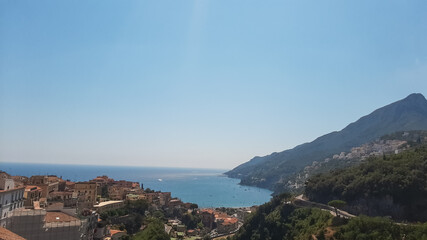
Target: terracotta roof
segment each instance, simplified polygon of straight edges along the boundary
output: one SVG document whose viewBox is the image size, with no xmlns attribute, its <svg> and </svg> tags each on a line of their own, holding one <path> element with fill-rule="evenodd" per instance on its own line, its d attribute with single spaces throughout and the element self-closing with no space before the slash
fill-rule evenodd
<svg viewBox="0 0 427 240">
<path fill-rule="evenodd" d="M 212 209 L 202 209 L 201 212 L 209 213 L 210 214 L 214 214 L 215 211 Z"/>
<path fill-rule="evenodd" d="M 5 172 L 1 171 L 0 172 L 0 178 L 11 178 L 11 175 Z"/>
<path fill-rule="evenodd" d="M 217 211 L 213 212 L 215 213 L 215 218 L 228 218 L 229 217 L 226 213 L 222 212 L 218 212 Z"/>
<path fill-rule="evenodd" d="M 0 227 L 0 240 L 26 240 L 26 239 L 6 229 L 2 227 Z"/>
<path fill-rule="evenodd" d="M 40 190 L 41 190 L 41 188 L 37 186 L 30 185 L 26 185 L 28 186 L 25 186 L 25 191 Z"/>
<path fill-rule="evenodd" d="M 45 221 L 46 223 L 57 222 L 66 222 L 77 221 L 80 220 L 76 218 L 64 213 L 60 212 L 46 212 Z"/>
<path fill-rule="evenodd" d="M 110 230 L 110 232 L 111 236 L 115 235 L 115 234 L 124 232 L 125 231 L 115 230 Z"/>
<path fill-rule="evenodd" d="M 9 192 L 21 189 L 24 189 L 25 191 L 25 187 L 21 186 L 23 187 L 17 187 L 7 190 L 0 190 L 0 192 Z"/>
<path fill-rule="evenodd" d="M 60 178 L 56 176 L 48 176 L 48 180 L 49 182 L 52 181 L 59 181 Z"/>
<path fill-rule="evenodd" d="M 221 224 L 225 225 L 229 225 L 234 224 L 238 222 L 238 219 L 234 218 L 225 218 L 223 223 Z"/>
</svg>

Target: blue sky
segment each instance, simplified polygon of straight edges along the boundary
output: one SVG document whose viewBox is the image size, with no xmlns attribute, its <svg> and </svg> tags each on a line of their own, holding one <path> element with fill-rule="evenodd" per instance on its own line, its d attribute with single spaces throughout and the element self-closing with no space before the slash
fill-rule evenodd
<svg viewBox="0 0 427 240">
<path fill-rule="evenodd" d="M 0 4 L 0 162 L 28 162 L 223 168 L 231 168 L 255 156 L 288 149 L 332 131 L 338 130 L 379 107 L 401 99 L 414 92 L 427 93 L 427 1 L 246 1 L 224 0 L 202 1 L 43 1 L 25 1 L 3 0 Z"/>
</svg>

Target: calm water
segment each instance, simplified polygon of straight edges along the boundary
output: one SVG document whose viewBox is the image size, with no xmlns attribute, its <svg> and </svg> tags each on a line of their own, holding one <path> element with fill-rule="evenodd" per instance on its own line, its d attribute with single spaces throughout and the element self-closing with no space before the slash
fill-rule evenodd
<svg viewBox="0 0 427 240">
<path fill-rule="evenodd" d="M 239 180 L 225 177 L 222 173 L 227 170 L 217 170 L 195 169 L 171 168 L 134 167 L 98 166 L 68 165 L 48 164 L 0 163 L 0 170 L 5 171 L 10 174 L 26 176 L 51 174 L 63 177 L 72 181 L 86 181 L 101 175 L 106 175 L 117 180 L 122 180 L 137 181 L 144 184 L 144 188 L 172 192 L 172 196 L 180 198 L 185 202 L 191 202 L 196 203 L 201 207 L 243 207 L 262 204 L 269 201 L 271 192 L 268 190 L 252 187 L 238 185 Z"/>
</svg>

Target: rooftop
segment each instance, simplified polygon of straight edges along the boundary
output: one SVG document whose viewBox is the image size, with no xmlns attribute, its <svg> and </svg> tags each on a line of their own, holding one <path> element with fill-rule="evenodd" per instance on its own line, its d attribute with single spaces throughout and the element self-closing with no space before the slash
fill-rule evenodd
<svg viewBox="0 0 427 240">
<path fill-rule="evenodd" d="M 76 218 L 62 212 L 46 212 L 45 221 L 46 223 L 59 222 L 68 222 L 76 221 L 80 220 Z"/>
<path fill-rule="evenodd" d="M 10 192 L 18 190 L 25 189 L 25 187 L 17 187 L 15 188 L 14 188 L 6 190 L 0 190 L 0 192 Z"/>
<path fill-rule="evenodd" d="M 26 239 L 22 237 L 2 227 L 0 227 L 0 240 L 24 240 Z"/>
<path fill-rule="evenodd" d="M 225 218 L 223 223 L 221 224 L 226 225 L 234 224 L 238 222 L 238 219 L 234 218 Z"/>
<path fill-rule="evenodd" d="M 112 236 L 118 233 L 122 233 L 125 231 L 117 230 L 110 230 L 110 232 L 111 236 Z"/>
<path fill-rule="evenodd" d="M 125 201 L 121 200 L 117 200 L 119 201 L 110 201 L 102 202 L 97 205 L 94 205 L 94 207 L 101 207 L 112 204 L 118 203 L 122 203 Z"/>
<path fill-rule="evenodd" d="M 28 186 L 25 186 L 25 191 L 42 190 L 41 189 L 41 188 L 37 186 L 30 185 L 26 185 Z"/>
</svg>

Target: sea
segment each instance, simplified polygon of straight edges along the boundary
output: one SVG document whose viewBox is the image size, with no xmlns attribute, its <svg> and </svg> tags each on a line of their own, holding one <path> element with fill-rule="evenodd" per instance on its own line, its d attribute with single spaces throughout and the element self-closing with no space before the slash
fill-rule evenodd
<svg viewBox="0 0 427 240">
<path fill-rule="evenodd" d="M 239 185 L 240 180 L 226 177 L 223 173 L 228 170 L 214 169 L 170 168 L 158 167 L 139 167 L 117 166 L 72 165 L 60 164 L 7 163 L 5 162 L 0 162 L 0 170 L 4 171 L 12 175 L 17 175 L 29 177 L 33 175 L 56 175 L 66 180 L 77 181 L 87 181 L 98 176 L 106 175 L 116 180 L 122 180 L 135 181 L 143 184 L 143 187 L 164 192 L 171 192 L 172 197 L 177 197 L 186 202 L 196 203 L 201 208 L 226 207 L 248 207 L 256 205 L 260 205 L 270 200 L 272 192 L 268 190 L 255 187 L 245 186 Z"/>
</svg>

